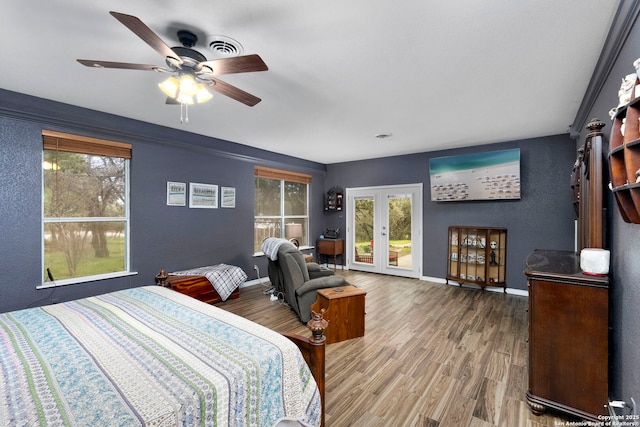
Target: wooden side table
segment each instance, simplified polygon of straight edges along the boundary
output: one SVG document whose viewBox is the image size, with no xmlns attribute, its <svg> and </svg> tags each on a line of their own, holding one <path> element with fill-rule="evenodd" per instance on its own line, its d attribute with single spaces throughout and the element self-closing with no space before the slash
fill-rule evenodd
<svg viewBox="0 0 640 427">
<path fill-rule="evenodd" d="M 344 239 L 321 239 L 317 241 L 317 251 L 318 263 L 321 263 L 322 255 L 329 256 L 333 256 L 334 266 L 335 271 L 337 263 L 336 261 L 339 254 L 342 258 L 342 269 L 344 270 Z"/>
<path fill-rule="evenodd" d="M 316 301 L 311 307 L 312 311 L 319 312 L 323 308 L 327 310 L 324 315 L 324 319 L 328 320 L 329 324 L 325 332 L 326 340 L 327 344 L 343 341 L 364 336 L 365 330 L 365 301 L 366 291 L 350 285 L 342 287 L 321 289 L 317 291 L 318 296 Z"/>
</svg>

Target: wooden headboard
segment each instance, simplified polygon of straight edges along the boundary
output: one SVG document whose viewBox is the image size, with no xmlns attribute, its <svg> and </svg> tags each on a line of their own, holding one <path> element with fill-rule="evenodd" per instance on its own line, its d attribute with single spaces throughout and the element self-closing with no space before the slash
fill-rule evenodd
<svg viewBox="0 0 640 427">
<path fill-rule="evenodd" d="M 592 119 L 585 128 L 590 129 L 583 146 L 578 151 L 578 156 L 572 172 L 571 183 L 573 194 L 573 201 L 578 217 L 578 252 L 584 248 L 604 248 L 604 232 L 603 228 L 604 220 L 604 207 L 603 192 L 604 188 L 603 177 L 604 158 L 602 130 L 606 124 L 598 119 Z"/>
</svg>

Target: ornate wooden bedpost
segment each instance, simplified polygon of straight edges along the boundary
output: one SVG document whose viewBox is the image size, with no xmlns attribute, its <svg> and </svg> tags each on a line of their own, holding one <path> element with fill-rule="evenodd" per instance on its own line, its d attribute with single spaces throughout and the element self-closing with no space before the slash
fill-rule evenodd
<svg viewBox="0 0 640 427">
<path fill-rule="evenodd" d="M 307 327 L 311 330 L 312 335 L 309 339 L 296 334 L 283 334 L 297 345 L 300 349 L 303 356 L 309 367 L 318 387 L 321 401 L 321 426 L 324 427 L 325 421 L 325 354 L 326 340 L 325 331 L 329 322 L 322 317 L 327 310 L 323 309 L 318 313 L 312 311 L 312 319 L 307 323 Z"/>
</svg>

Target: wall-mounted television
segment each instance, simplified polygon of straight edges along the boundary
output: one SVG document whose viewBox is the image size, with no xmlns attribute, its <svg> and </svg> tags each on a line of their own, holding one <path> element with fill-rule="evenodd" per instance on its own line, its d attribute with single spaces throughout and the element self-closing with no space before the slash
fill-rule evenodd
<svg viewBox="0 0 640 427">
<path fill-rule="evenodd" d="M 431 201 L 437 201 L 498 200 L 503 199 L 520 199 L 520 149 L 508 149 L 495 151 L 445 157 L 433 158 L 429 161 L 430 175 Z"/>
</svg>

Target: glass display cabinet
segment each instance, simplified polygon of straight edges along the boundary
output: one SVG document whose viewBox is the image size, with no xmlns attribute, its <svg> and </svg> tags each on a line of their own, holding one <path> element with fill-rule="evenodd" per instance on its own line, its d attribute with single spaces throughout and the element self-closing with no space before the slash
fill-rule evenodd
<svg viewBox="0 0 640 427">
<path fill-rule="evenodd" d="M 503 287 L 506 293 L 506 264 L 507 232 L 506 228 L 459 226 L 450 226 L 448 230 L 448 242 L 447 281 L 452 280 L 460 284 L 468 283 L 478 285 L 483 289 L 488 286 Z"/>
</svg>

